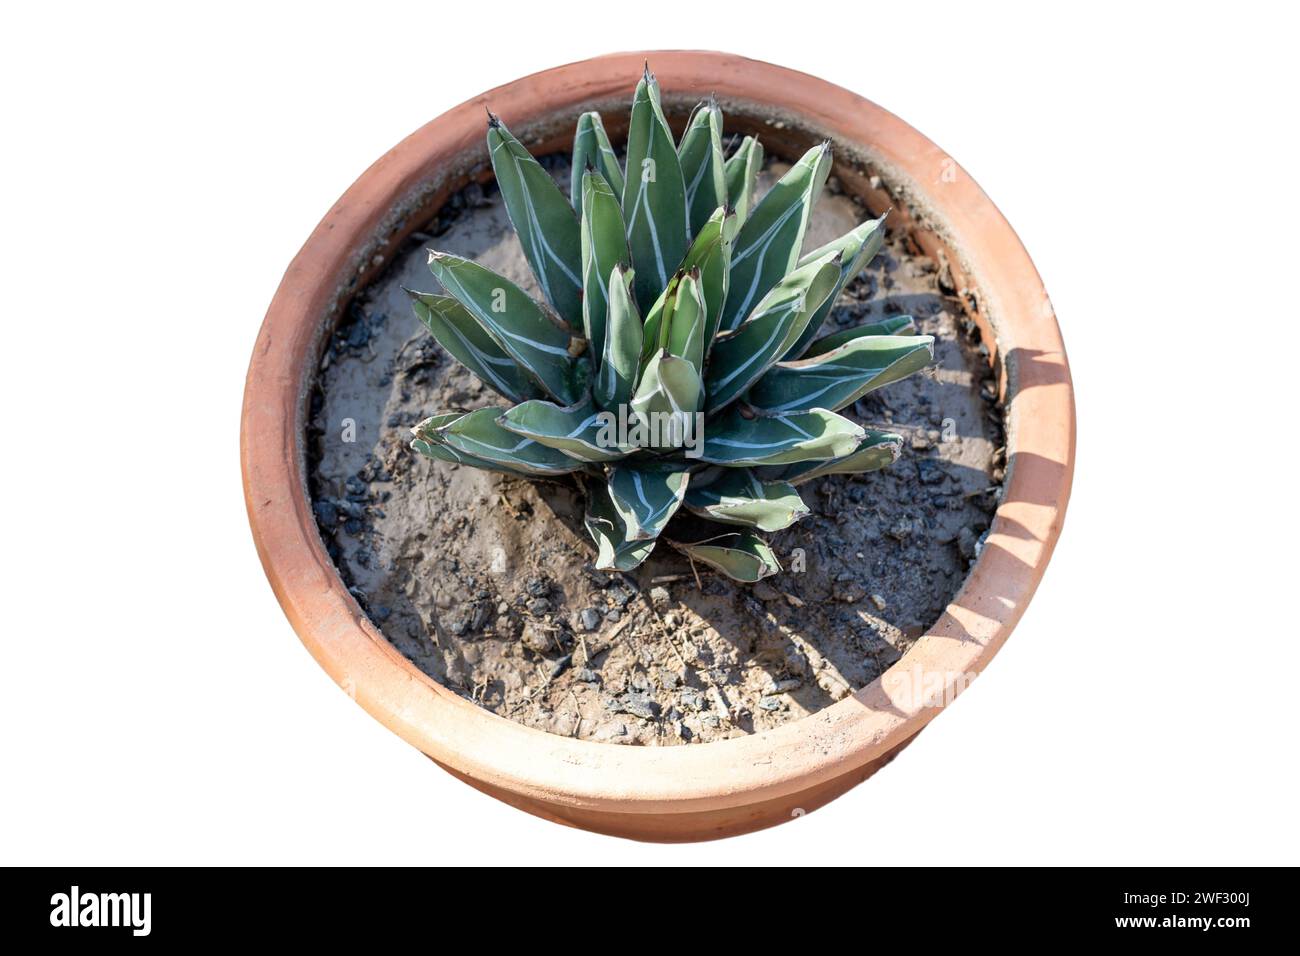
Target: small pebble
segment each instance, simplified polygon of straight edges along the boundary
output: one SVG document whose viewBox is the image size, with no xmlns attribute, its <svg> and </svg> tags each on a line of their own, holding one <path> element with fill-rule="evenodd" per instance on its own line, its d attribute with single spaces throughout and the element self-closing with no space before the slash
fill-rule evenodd
<svg viewBox="0 0 1300 956">
<path fill-rule="evenodd" d="M 686 709 L 697 711 L 702 709 L 707 705 L 703 695 L 698 688 L 687 687 L 682 690 L 678 698 L 680 706 Z"/>
<path fill-rule="evenodd" d="M 856 603 L 864 598 L 866 594 L 865 589 L 859 584 L 855 582 L 844 582 L 836 585 L 833 592 L 833 596 L 838 600 L 844 603 Z"/>
<path fill-rule="evenodd" d="M 958 534 L 957 541 L 959 553 L 965 558 L 969 559 L 974 557 L 976 553 L 977 536 L 967 527 L 962 527 Z"/>
<path fill-rule="evenodd" d="M 553 643 L 548 634 L 534 624 L 530 623 L 524 627 L 521 640 L 525 647 L 538 653 L 545 653 L 553 649 Z"/>
<path fill-rule="evenodd" d="M 646 694 L 637 692 L 628 692 L 610 701 L 607 706 L 616 713 L 625 713 L 646 720 L 655 720 L 660 712 L 660 705 Z"/>
</svg>

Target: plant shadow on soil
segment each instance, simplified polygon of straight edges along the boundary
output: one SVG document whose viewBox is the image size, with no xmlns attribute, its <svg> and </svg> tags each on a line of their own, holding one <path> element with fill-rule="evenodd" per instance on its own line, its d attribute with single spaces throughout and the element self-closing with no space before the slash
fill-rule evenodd
<svg viewBox="0 0 1300 956">
<path fill-rule="evenodd" d="M 375 283 L 358 295 L 328 341 L 313 395 L 308 439 L 310 488 L 323 540 L 345 582 L 384 636 L 425 673 L 494 713 L 549 732 L 613 743 L 660 745 L 704 742 L 760 731 L 812 714 L 877 678 L 935 621 L 958 590 L 983 543 L 1000 491 L 1005 463 L 1000 409 L 978 335 L 935 265 L 897 235 L 840 299 L 826 331 L 900 314 L 914 315 L 920 332 L 936 335 L 935 366 L 868 396 L 844 412 L 868 425 L 904 435 L 904 456 L 890 468 L 858 476 L 829 476 L 799 488 L 812 514 L 769 540 L 786 570 L 753 586 L 738 585 L 660 544 L 644 565 L 627 575 L 596 572 L 577 490 L 563 483 L 535 483 L 424 459 L 408 447 L 410 426 L 436 411 L 500 404 L 500 400 L 441 350 L 412 315 L 402 286 L 437 291 L 425 263 L 427 246 L 475 258 L 538 294 L 492 186 L 463 190 Z M 856 225 L 866 213 L 832 184 L 811 227 L 810 249 Z M 343 422 L 350 422 L 355 441 L 340 440 Z M 568 178 L 562 163 L 550 163 L 559 180 Z"/>
</svg>

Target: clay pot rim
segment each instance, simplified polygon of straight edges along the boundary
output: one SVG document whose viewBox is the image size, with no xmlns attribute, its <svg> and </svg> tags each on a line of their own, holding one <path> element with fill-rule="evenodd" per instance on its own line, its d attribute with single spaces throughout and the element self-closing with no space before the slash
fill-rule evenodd
<svg viewBox="0 0 1300 956">
<path fill-rule="evenodd" d="M 981 670 L 1009 635 L 1040 580 L 1060 532 L 1075 460 L 1073 390 L 1060 332 L 1038 274 L 1011 227 L 971 178 L 922 134 L 862 97 L 806 74 L 728 54 L 692 50 L 614 54 L 547 70 L 487 92 L 424 125 L 369 168 L 326 215 L 287 270 L 261 328 L 248 372 L 241 428 L 241 456 L 246 504 L 257 549 L 276 595 L 297 634 L 318 661 L 371 715 L 429 756 L 484 787 L 551 804 L 623 813 L 697 812 L 759 802 L 806 790 L 886 755 L 907 741 L 941 710 L 917 699 L 917 688 L 959 693 L 964 676 Z M 703 91 L 788 111 L 842 141 L 856 144 L 898 185 L 959 260 L 951 264 L 973 280 L 981 297 L 981 323 L 996 339 L 1008 412 L 1008 468 L 1004 496 L 975 567 L 941 619 L 880 679 L 813 715 L 748 737 L 688 746 L 634 747 L 570 739 L 527 727 L 479 708 L 422 673 L 385 640 L 345 588 L 321 543 L 307 497 L 303 445 L 307 388 L 326 311 L 367 266 L 355 259 L 393 220 L 431 170 L 481 141 L 484 104 L 514 123 L 625 93 L 647 58 L 665 90 Z"/>
</svg>

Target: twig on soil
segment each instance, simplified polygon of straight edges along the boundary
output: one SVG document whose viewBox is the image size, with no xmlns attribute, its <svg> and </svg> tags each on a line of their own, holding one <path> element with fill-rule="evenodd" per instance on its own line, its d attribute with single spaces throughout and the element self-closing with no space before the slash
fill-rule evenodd
<svg viewBox="0 0 1300 956">
<path fill-rule="evenodd" d="M 644 595 L 638 594 L 641 598 L 643 602 L 650 611 L 657 625 L 659 630 L 667 640 L 683 669 L 689 669 L 689 666 L 678 648 L 675 640 L 669 632 L 653 603 L 648 600 Z"/>
<path fill-rule="evenodd" d="M 631 614 L 622 618 L 615 626 L 608 635 L 604 635 L 604 639 L 609 640 L 615 637 L 632 624 L 635 619 Z M 584 645 L 584 652 L 586 650 Z"/>
<path fill-rule="evenodd" d="M 580 705 L 572 689 L 569 689 L 569 695 L 574 704 L 576 721 L 571 732 L 571 737 L 577 737 L 583 720 Z"/>
<path fill-rule="evenodd" d="M 698 590 L 702 591 L 702 585 L 699 573 L 692 557 L 688 553 L 687 557 L 690 564 L 691 570 L 694 576 L 696 586 Z"/>
</svg>

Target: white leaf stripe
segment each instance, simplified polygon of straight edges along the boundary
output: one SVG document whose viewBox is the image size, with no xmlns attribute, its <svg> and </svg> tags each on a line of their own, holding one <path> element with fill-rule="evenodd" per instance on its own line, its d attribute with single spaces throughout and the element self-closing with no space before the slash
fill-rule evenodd
<svg viewBox="0 0 1300 956">
<path fill-rule="evenodd" d="M 563 474 L 579 469 L 581 465 L 559 451 L 505 429 L 496 421 L 505 410 L 498 408 L 482 408 L 466 414 L 438 428 L 438 433 L 446 443 L 469 454 L 541 475 Z"/>
<path fill-rule="evenodd" d="M 576 289 L 581 289 L 581 282 L 577 276 L 558 255 L 541 229 L 534 198 L 528 186 L 523 161 L 516 153 L 510 143 L 500 138 L 492 149 L 494 154 L 504 149 L 519 179 L 522 198 L 526 206 L 527 239 L 533 250 L 539 250 L 544 254 L 543 263 L 549 260 Z M 554 303 L 550 285 L 551 270 L 543 267 L 537 277 L 548 299 Z M 528 162 L 535 162 L 530 156 Z M 525 234 L 520 233 L 521 240 Z"/>
<path fill-rule="evenodd" d="M 695 175 L 686 185 L 686 196 L 688 208 L 693 205 L 696 193 L 703 180 L 706 173 L 709 169 L 709 161 L 707 157 L 705 162 L 701 163 Z"/>
<path fill-rule="evenodd" d="M 600 428 L 598 424 L 599 414 L 589 400 L 578 405 L 565 408 L 546 402 L 527 402 L 508 410 L 499 420 L 501 428 L 522 435 L 584 462 L 606 462 L 625 457 L 630 450 L 603 446 L 598 443 Z"/>
<path fill-rule="evenodd" d="M 644 211 L 651 244 L 655 258 L 655 268 L 659 278 L 660 285 L 667 285 L 668 275 L 658 231 L 653 212 L 649 205 L 648 191 L 643 180 L 638 190 L 636 203 L 633 216 L 628 228 L 630 232 L 634 231 L 638 217 Z"/>
<path fill-rule="evenodd" d="M 839 473 L 859 473 L 879 469 L 895 461 L 901 454 L 902 436 L 886 432 L 869 431 L 855 450 L 846 455 L 826 460 L 812 460 L 794 464 L 774 470 L 777 477 L 794 485 L 798 485 L 823 475 Z"/>
<path fill-rule="evenodd" d="M 705 435 L 702 461 L 736 466 L 785 463 L 818 456 L 826 457 L 849 452 L 848 443 L 856 444 L 866 433 L 862 427 L 843 417 L 825 409 L 815 409 L 795 415 L 764 415 L 748 420 L 734 410 Z"/>
<path fill-rule="evenodd" d="M 532 337 L 514 332 L 492 317 L 495 313 L 481 308 L 474 295 L 455 273 L 455 269 L 464 265 L 472 265 L 466 260 L 461 260 L 445 255 L 443 259 L 451 260 L 446 265 L 445 279 L 440 275 L 440 279 L 464 306 L 485 319 L 485 323 L 493 332 L 534 350 L 567 357 L 567 335 L 565 346 L 549 345 Z M 539 308 L 537 314 L 539 328 L 545 328 L 541 323 L 549 324 Z M 517 294 L 526 299 L 524 293 L 516 288 Z M 509 282 L 502 277 L 499 277 L 503 286 Z M 565 335 L 559 329 L 555 329 L 556 335 Z"/>
<path fill-rule="evenodd" d="M 661 109 L 657 83 L 648 73 L 638 84 L 631 113 L 623 207 L 635 273 L 634 284 L 638 306 L 647 313 L 687 251 L 689 214 L 685 196 L 685 184 L 674 141 Z"/>
<path fill-rule="evenodd" d="M 798 397 L 782 404 L 760 406 L 766 411 L 783 412 L 810 407 L 826 407 L 836 410 L 833 405 L 818 400 L 836 387 L 848 384 L 858 379 L 862 379 L 862 384 L 867 384 L 885 369 L 863 369 L 844 367 L 844 373 L 835 375 L 805 374 L 800 376 L 800 383 L 818 382 L 825 381 L 825 385 L 802 394 Z"/>
<path fill-rule="evenodd" d="M 827 143 L 808 151 L 772 188 L 757 205 L 742 227 L 737 237 L 732 262 L 732 292 L 727 301 L 723 327 L 729 329 L 739 325 L 752 305 L 796 265 L 811 210 L 829 171 L 830 152 Z"/>
<path fill-rule="evenodd" d="M 898 380 L 927 365 L 933 355 L 933 338 L 929 336 L 874 336 L 854 339 L 837 349 L 808 359 L 777 363 L 751 388 L 747 398 L 751 404 L 771 412 L 784 412 L 819 407 L 837 410 L 875 389 Z"/>
<path fill-rule="evenodd" d="M 729 304 L 728 309 L 736 319 L 743 319 L 759 290 L 765 275 L 771 275 L 767 271 L 767 256 L 772 250 L 777 231 L 788 222 L 789 218 L 798 210 L 793 206 L 764 233 L 765 241 L 734 252 L 732 259 L 732 275 L 736 274 L 738 265 L 742 265 L 745 259 L 757 252 L 760 259 L 754 267 L 744 296 L 733 309 Z"/>
<path fill-rule="evenodd" d="M 432 320 L 437 321 L 445 336 L 452 341 L 439 343 L 474 372 L 487 380 L 488 384 L 505 397 L 517 402 L 530 398 L 537 392 L 522 374 L 516 362 L 503 352 L 496 354 L 486 351 L 481 343 L 476 343 L 467 336 L 455 317 L 444 303 L 456 302 L 467 320 L 478 323 L 472 314 L 455 300 L 448 298 L 439 303 L 434 296 L 422 296 L 417 300 L 429 313 Z M 486 329 L 482 329 L 486 340 L 499 348 Z"/>
<path fill-rule="evenodd" d="M 630 537 L 640 539 L 655 537 L 679 507 L 685 495 L 689 476 L 685 471 L 646 471 L 632 467 L 614 467 L 610 473 L 608 488 L 614 507 L 627 523 Z"/>
<path fill-rule="evenodd" d="M 740 375 L 749 371 L 756 363 L 769 361 L 774 353 L 772 346 L 776 338 L 785 336 L 784 320 L 792 310 L 788 305 L 784 310 L 780 320 L 774 321 L 767 339 L 758 347 L 753 349 L 747 359 L 730 373 L 710 383 L 709 389 L 710 393 L 724 389 Z M 758 318 L 763 318 L 773 314 L 773 310 L 767 310 Z M 722 341 L 735 341 L 734 336 Z"/>
</svg>

